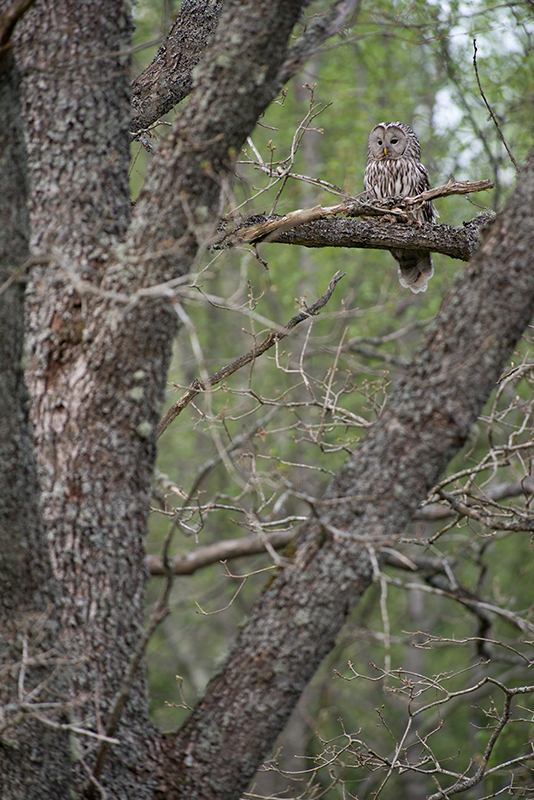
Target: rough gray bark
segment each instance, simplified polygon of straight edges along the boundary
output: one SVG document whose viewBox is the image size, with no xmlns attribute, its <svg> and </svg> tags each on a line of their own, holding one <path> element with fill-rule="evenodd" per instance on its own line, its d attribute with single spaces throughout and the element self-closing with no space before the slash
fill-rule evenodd
<svg viewBox="0 0 534 800">
<path fill-rule="evenodd" d="M 0 44 L 7 47 L 0 56 L 0 149 L 4 168 L 0 172 L 0 548 L 0 664 L 9 665 L 14 681 L 0 680 L 0 738 L 0 793 L 11 800 L 25 800 L 29 797 L 51 797 L 57 792 L 63 795 L 68 791 L 63 764 L 67 738 L 64 732 L 46 728 L 29 716 L 31 703 L 60 700 L 61 682 L 52 675 L 61 654 L 56 604 L 57 595 L 39 511 L 39 492 L 28 413 L 28 396 L 22 368 L 24 329 L 24 288 L 29 250 L 29 221 L 27 207 L 26 160 L 22 129 L 19 77 L 6 37 Z M 41 764 L 41 775 L 19 780 L 32 762 Z M 44 681 L 47 685 L 47 698 L 35 688 Z M 49 654 L 42 660 L 43 651 Z"/>
<path fill-rule="evenodd" d="M 61 600 L 61 638 L 69 657 L 62 670 L 68 684 L 66 713 L 47 711 L 53 725 L 71 724 L 95 733 L 105 731 L 118 691 L 143 628 L 145 580 L 144 540 L 155 452 L 155 433 L 175 326 L 169 300 L 135 293 L 138 289 L 188 272 L 201 242 L 206 221 L 218 217 L 222 182 L 233 156 L 275 94 L 276 77 L 287 52 L 287 41 L 304 2 L 230 2 L 203 67 L 196 69 L 196 85 L 187 108 L 153 161 L 151 177 L 137 204 L 131 225 L 128 181 L 130 112 L 127 57 L 131 21 L 121 0 L 51 3 L 39 2 L 28 14 L 18 38 L 27 143 L 32 252 L 39 255 L 28 286 L 27 303 L 30 362 L 28 374 L 41 494 L 41 510 Z M 149 722 L 145 672 L 141 670 L 114 735 L 121 743 L 110 749 L 98 779 L 115 798 L 152 797 L 160 742 Z M 98 784 L 88 777 L 95 762 L 95 738 L 59 731 L 57 747 L 49 747 L 58 765 L 51 774 L 61 798 L 71 792 L 99 794 Z M 41 776 L 42 765 L 6 752 L 7 796 L 35 798 L 53 796 Z M 43 529 L 35 523 L 36 561 L 43 552 Z M 18 568 L 13 551 L 8 549 L 5 572 L 10 575 Z M 30 572 L 30 590 L 36 591 L 37 576 Z"/>
<path fill-rule="evenodd" d="M 177 18 L 164 43 L 149 66 L 132 81 L 132 112 L 131 131 L 136 133 L 145 129 L 156 122 L 189 94 L 193 86 L 193 70 L 199 62 L 209 40 L 215 29 L 225 0 L 183 0 Z M 359 0 L 337 0 L 329 11 L 314 21 L 287 55 L 279 69 L 277 81 L 270 87 L 275 94 L 294 76 L 325 41 L 340 30 L 359 5 Z"/>
<path fill-rule="evenodd" d="M 255 124 L 258 117 L 273 98 L 279 69 L 287 50 L 286 41 L 305 2 L 245 3 L 227 2 L 220 21 L 201 62 L 195 70 L 194 89 L 184 110 L 176 119 L 171 132 L 162 144 L 153 162 L 153 167 L 137 202 L 127 241 L 126 256 L 133 264 L 139 252 L 152 254 L 151 269 L 147 270 L 145 260 L 138 264 L 137 276 L 132 273 L 132 287 L 136 280 L 155 283 L 171 279 L 187 270 L 200 244 L 205 247 L 217 224 L 222 210 L 220 206 L 232 161 Z M 115 278 L 111 274 L 109 286 L 115 286 Z"/>
<path fill-rule="evenodd" d="M 289 244 L 313 248 L 330 247 L 328 246 L 367 249 L 419 249 L 442 253 L 456 259 L 468 261 L 478 247 L 482 228 L 492 220 L 485 214 L 481 214 L 461 227 L 455 227 L 448 225 L 427 223 L 417 227 L 383 221 L 381 218 L 367 219 L 336 218 L 311 222 L 299 225 L 289 230 L 269 234 L 263 242 Z M 273 218 L 263 214 L 255 214 L 249 220 L 255 225 Z M 227 234 L 230 246 L 240 238 L 230 230 Z M 247 219 L 245 219 L 237 230 L 246 230 Z M 227 241 L 223 240 L 217 247 L 225 247 Z"/>
<path fill-rule="evenodd" d="M 0 173 L 0 318 L 0 460 L 2 467 L 0 474 L 0 545 L 2 554 L 10 550 L 10 557 L 0 560 L 0 609 L 7 614 L 15 609 L 34 609 L 42 603 L 41 587 L 47 585 L 52 575 L 40 529 L 33 524 L 38 506 L 38 487 L 28 417 L 28 398 L 22 367 L 24 332 L 24 291 L 26 278 L 25 263 L 29 258 L 29 221 L 27 207 L 26 161 L 21 120 L 19 76 L 11 57 L 6 57 L 0 77 L 0 116 L 4 122 L 0 131 L 0 150 L 6 167 Z"/>
<path fill-rule="evenodd" d="M 120 312 L 105 308 L 96 295 L 79 292 L 79 280 L 96 289 L 116 241 L 125 234 L 129 221 L 129 62 L 121 53 L 128 51 L 132 24 L 122 0 L 104 2 L 60 0 L 56 3 L 37 3 L 25 18 L 18 44 L 27 139 L 32 252 L 40 255 L 43 263 L 33 268 L 27 292 L 27 324 L 30 362 L 28 376 L 41 496 L 41 508 L 56 579 L 61 593 L 62 638 L 70 659 L 63 669 L 68 679 L 69 715 L 55 715 L 56 723 L 68 722 L 80 728 L 102 732 L 144 623 L 144 537 L 155 446 L 142 425 L 149 416 L 155 417 L 162 382 L 151 382 L 144 395 L 134 394 L 150 382 L 135 347 L 143 331 L 128 331 Z M 101 780 L 110 785 L 116 798 L 150 797 L 156 738 L 148 720 L 146 677 L 142 672 L 135 683 L 116 735 L 122 741 L 107 758 Z M 63 779 L 73 791 L 82 792 L 88 778 L 85 767 L 94 763 L 95 738 L 73 735 L 68 747 L 63 748 Z M 117 336 L 105 337 L 114 323 Z"/>
<path fill-rule="evenodd" d="M 452 456 L 462 446 L 506 361 L 534 312 L 534 227 L 530 213 L 534 202 L 534 157 L 532 153 L 517 188 L 468 267 L 456 281 L 416 358 L 393 394 L 382 415 L 356 452 L 349 458 L 299 534 L 292 566 L 280 568 L 257 602 L 224 662 L 181 732 L 165 741 L 165 749 L 175 760 L 173 777 L 167 771 L 166 786 L 180 785 L 182 794 L 168 789 L 165 798 L 186 796 L 192 800 L 221 800 L 238 797 L 287 720 L 299 696 L 324 656 L 329 652 L 346 617 L 371 582 L 373 573 L 370 552 L 396 540 Z"/>
<path fill-rule="evenodd" d="M 132 112 L 131 131 L 137 132 L 148 127 L 159 119 L 188 95 L 192 87 L 192 71 L 199 62 L 207 43 L 217 24 L 223 4 L 223 0 L 183 0 L 176 19 L 164 43 L 149 66 L 132 81 Z"/>
</svg>

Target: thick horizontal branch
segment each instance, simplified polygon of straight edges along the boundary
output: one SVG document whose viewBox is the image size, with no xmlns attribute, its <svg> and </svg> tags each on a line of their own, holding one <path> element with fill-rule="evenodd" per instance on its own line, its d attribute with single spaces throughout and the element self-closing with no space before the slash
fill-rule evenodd
<svg viewBox="0 0 534 800">
<path fill-rule="evenodd" d="M 467 262 L 478 248 L 480 231 L 488 221 L 487 215 L 481 215 L 460 227 L 429 223 L 416 227 L 371 220 L 335 219 L 310 223 L 270 237 L 268 242 L 296 245 L 316 248 L 337 247 L 365 249 L 404 250 L 425 250 L 430 252 L 439 253 Z"/>
<path fill-rule="evenodd" d="M 413 209 L 432 199 L 453 194 L 465 194 L 493 187 L 489 181 L 470 182 L 450 182 L 413 197 L 391 199 L 380 204 L 359 198 L 352 198 L 334 206 L 324 207 L 319 205 L 309 209 L 301 209 L 282 216 L 254 215 L 244 220 L 236 227 L 219 235 L 213 247 L 219 249 L 263 242 L 272 242 L 303 245 L 309 247 L 324 247 L 329 246 L 386 249 L 419 249 L 442 253 L 467 262 L 477 248 L 480 229 L 494 217 L 492 213 L 481 214 L 461 227 L 434 224 L 416 225 L 397 224 L 409 222 L 413 216 Z M 387 217 L 387 222 L 379 222 L 369 217 Z M 330 219 L 341 215 L 346 215 L 340 219 Z M 352 217 L 365 217 L 357 221 Z M 392 222 L 392 217 L 399 222 Z"/>
</svg>

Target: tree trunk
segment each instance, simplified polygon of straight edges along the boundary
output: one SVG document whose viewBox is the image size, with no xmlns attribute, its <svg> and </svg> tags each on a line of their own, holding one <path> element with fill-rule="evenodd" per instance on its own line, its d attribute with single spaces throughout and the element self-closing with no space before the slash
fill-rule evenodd
<svg viewBox="0 0 534 800">
<path fill-rule="evenodd" d="M 21 117 L 19 76 L 10 51 L 0 55 L 0 151 L 4 168 L 0 172 L 0 557 L 0 663 L 8 666 L 9 681 L 3 674 L 0 686 L 0 794 L 13 800 L 67 795 L 68 785 L 64 769 L 64 753 L 68 746 L 66 733 L 43 725 L 29 714 L 40 702 L 61 702 L 60 692 L 64 685 L 56 670 L 62 656 L 58 622 L 56 589 L 39 513 L 39 493 L 28 414 L 28 396 L 22 369 L 24 330 L 24 284 L 29 256 L 29 230 L 26 164 Z M 39 774 L 31 767 L 39 763 Z"/>
<path fill-rule="evenodd" d="M 166 293 L 142 294 L 139 290 L 186 273 L 219 212 L 221 191 L 234 149 L 238 149 L 277 90 L 277 78 L 302 2 L 229 2 L 220 28 L 213 38 L 216 56 L 206 60 L 187 108 L 155 159 L 131 223 L 128 177 L 130 112 L 128 58 L 131 24 L 122 0 L 107 2 L 61 0 L 53 4 L 40 2 L 26 16 L 18 41 L 27 145 L 32 252 L 39 255 L 27 291 L 27 327 L 30 362 L 28 376 L 41 496 L 41 510 L 61 605 L 60 629 L 55 632 L 68 654 L 62 659 L 63 703 L 40 714 L 58 743 L 48 749 L 57 765 L 49 778 L 58 790 L 53 793 L 29 760 L 7 754 L 7 792 L 26 797 L 67 797 L 68 789 L 92 795 L 105 785 L 115 798 L 152 797 L 160 740 L 149 722 L 145 669 L 140 668 L 116 730 L 109 731 L 110 714 L 143 632 L 146 572 L 144 544 L 155 454 L 155 434 L 176 322 Z M 22 569 L 28 576 L 24 589 L 41 611 L 45 610 L 43 577 L 50 562 L 44 555 L 44 530 L 36 512 L 29 543 L 20 532 L 17 548 L 7 546 L 4 573 L 12 583 L 30 543 L 36 547 Z M 12 383 L 7 409 L 19 410 L 23 401 L 20 374 L 22 294 L 17 284 L 13 336 Z M 117 740 L 91 779 L 98 748 L 106 731 Z M 5 101 L 18 132 L 21 112 L 13 112 L 16 73 L 10 73 Z M 32 451 L 23 435 L 20 441 L 8 443 L 19 462 Z M 19 486 L 7 514 L 15 519 L 22 488 L 32 491 L 27 483 Z M 23 236 L 15 264 L 25 259 L 27 232 Z M 8 172 L 7 181 L 22 187 L 25 183 Z M 12 653 L 17 649 L 16 632 L 11 627 Z M 24 194 L 18 205 L 24 223 Z M 7 420 L 8 430 L 18 430 L 12 419 Z M 41 724 L 33 722 L 34 739 Z"/>
</svg>

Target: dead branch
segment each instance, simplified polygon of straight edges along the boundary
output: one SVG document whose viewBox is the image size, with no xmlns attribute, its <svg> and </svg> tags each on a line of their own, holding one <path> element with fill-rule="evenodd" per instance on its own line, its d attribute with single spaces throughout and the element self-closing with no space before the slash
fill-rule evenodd
<svg viewBox="0 0 534 800">
<path fill-rule="evenodd" d="M 175 575 L 189 575 L 201 568 L 218 562 L 245 556 L 260 554 L 266 551 L 266 542 L 276 549 L 280 549 L 288 544 L 294 535 L 291 531 L 280 531 L 265 535 L 265 540 L 253 535 L 237 539 L 216 542 L 189 553 L 177 555 L 170 560 L 171 567 Z M 152 575 L 158 576 L 166 574 L 165 569 L 160 556 L 150 555 L 147 558 L 147 565 Z"/>
<path fill-rule="evenodd" d="M 261 342 L 246 353 L 221 369 L 204 382 L 195 379 L 183 395 L 165 414 L 158 425 L 157 437 L 159 438 L 169 425 L 198 394 L 209 389 L 253 361 L 288 335 L 291 330 L 301 322 L 317 314 L 328 302 L 337 284 L 345 275 L 337 271 L 331 280 L 325 293 L 309 307 L 295 315 L 286 325 L 278 331 L 271 331 Z"/>
<path fill-rule="evenodd" d="M 403 198 L 400 207 L 406 206 L 408 207 L 441 197 L 453 195 L 462 195 L 492 189 L 495 185 L 486 179 L 479 181 L 456 181 L 451 177 L 447 183 L 435 188 L 427 190 L 416 196 Z"/>
<path fill-rule="evenodd" d="M 281 241 L 280 235 L 301 225 L 341 215 L 353 217 L 393 216 L 400 222 L 409 222 L 412 208 L 430 200 L 455 194 L 467 194 L 490 189 L 495 185 L 488 180 L 459 182 L 451 179 L 445 184 L 412 197 L 400 198 L 391 198 L 381 203 L 369 201 L 363 197 L 348 198 L 338 205 L 324 207 L 319 205 L 309 209 L 300 209 L 280 217 L 270 217 L 256 224 L 248 225 L 246 220 L 230 232 L 223 232 L 211 246 L 215 249 L 229 248 L 245 244 L 257 244 L 261 242 Z M 429 229 L 448 227 L 429 225 Z"/>
<path fill-rule="evenodd" d="M 473 62 L 476 79 L 480 94 L 494 124 L 497 130 L 499 136 L 514 167 L 516 172 L 516 176 L 519 175 L 520 169 L 505 139 L 498 121 L 488 101 L 482 88 L 478 70 L 477 55 L 478 50 L 476 44 L 476 38 L 473 41 Z"/>
</svg>

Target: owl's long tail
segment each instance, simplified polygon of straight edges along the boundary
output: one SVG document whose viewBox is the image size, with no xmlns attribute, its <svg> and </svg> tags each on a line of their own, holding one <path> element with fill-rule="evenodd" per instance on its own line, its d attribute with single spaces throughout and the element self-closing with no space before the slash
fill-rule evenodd
<svg viewBox="0 0 534 800">
<path fill-rule="evenodd" d="M 432 258 L 430 252 L 403 250 L 391 252 L 398 264 L 399 283 L 405 288 L 409 288 L 414 293 L 418 293 L 426 291 L 428 282 L 434 273 Z"/>
</svg>

